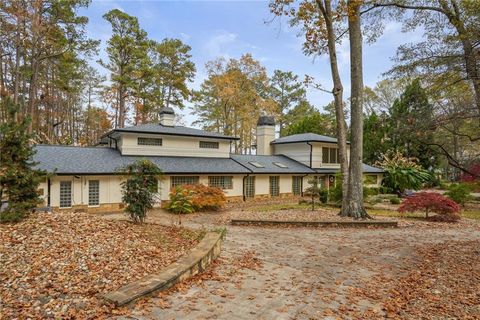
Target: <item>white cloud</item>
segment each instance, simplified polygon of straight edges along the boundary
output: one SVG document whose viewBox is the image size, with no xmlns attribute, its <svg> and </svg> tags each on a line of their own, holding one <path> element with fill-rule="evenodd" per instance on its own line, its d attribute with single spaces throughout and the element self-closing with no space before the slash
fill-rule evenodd
<svg viewBox="0 0 480 320">
<path fill-rule="evenodd" d="M 237 34 L 229 32 L 224 30 L 220 30 L 214 35 L 206 41 L 203 47 L 204 52 L 210 57 L 222 57 L 229 58 L 230 56 L 226 51 L 227 46 L 235 42 L 237 38 Z"/>
<path fill-rule="evenodd" d="M 179 34 L 182 41 L 186 42 L 190 40 L 191 39 L 191 35 L 190 35 L 186 33 L 180 32 L 180 34 Z"/>
</svg>

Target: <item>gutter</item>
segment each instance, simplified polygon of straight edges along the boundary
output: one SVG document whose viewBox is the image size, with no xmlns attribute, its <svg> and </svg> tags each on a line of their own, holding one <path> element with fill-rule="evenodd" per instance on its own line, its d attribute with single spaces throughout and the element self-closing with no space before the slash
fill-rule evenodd
<svg viewBox="0 0 480 320">
<path fill-rule="evenodd" d="M 214 136 L 210 135 L 190 134 L 183 133 L 161 132 L 150 131 L 130 130 L 114 129 L 100 137 L 100 138 L 107 137 L 116 132 L 128 133 L 149 134 L 163 135 L 184 136 L 188 137 L 209 138 L 213 139 L 234 140 L 240 140 L 240 138 L 239 137 L 227 136 Z"/>
</svg>

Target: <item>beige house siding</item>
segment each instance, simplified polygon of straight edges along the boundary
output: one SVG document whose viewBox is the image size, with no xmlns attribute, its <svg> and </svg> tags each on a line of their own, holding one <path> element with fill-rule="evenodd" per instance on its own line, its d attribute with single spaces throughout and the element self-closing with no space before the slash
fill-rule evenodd
<svg viewBox="0 0 480 320">
<path fill-rule="evenodd" d="M 226 140 L 210 138 L 188 137 L 166 135 L 150 134 L 122 134 L 122 137 L 118 141 L 117 147 L 123 155 L 138 155 L 161 156 L 203 157 L 213 157 L 228 158 L 230 154 L 230 142 Z M 162 146 L 150 146 L 138 145 L 137 138 L 139 137 L 152 138 L 162 138 Z M 203 148 L 199 147 L 199 141 L 210 141 L 219 143 L 219 149 Z"/>
<path fill-rule="evenodd" d="M 274 154 L 279 155 L 284 155 L 289 157 L 307 166 L 310 166 L 310 146 L 305 143 L 293 143 L 289 144 L 274 144 Z"/>
<path fill-rule="evenodd" d="M 121 208 L 121 185 L 122 177 L 113 175 L 109 176 L 58 176 L 51 178 L 50 197 L 51 202 L 50 206 L 58 210 L 60 205 L 60 181 L 71 181 L 72 185 L 72 209 L 80 208 L 88 211 L 117 210 Z M 293 194 L 292 185 L 293 175 L 265 174 L 250 175 L 255 177 L 255 197 L 264 198 L 270 197 L 270 176 L 279 176 L 279 192 L 280 196 Z M 209 181 L 208 176 L 232 176 L 232 189 L 228 189 L 224 190 L 228 199 L 241 200 L 243 197 L 243 180 L 246 175 L 232 174 L 225 174 L 207 175 L 192 175 L 199 177 L 199 182 L 208 186 Z M 159 183 L 159 201 L 157 206 L 161 206 L 161 201 L 169 201 L 169 194 L 171 183 L 171 175 L 166 175 Z M 99 180 L 99 200 L 100 204 L 97 206 L 89 206 L 88 183 L 89 180 Z M 42 198 L 44 199 L 44 205 L 47 205 L 48 191 L 48 186 L 47 182 L 42 182 L 40 186 L 44 191 Z M 303 192 L 309 187 L 308 180 L 315 175 L 296 175 L 303 177 Z M 319 174 L 318 176 L 322 181 L 322 186 L 328 187 L 329 174 L 323 175 Z M 382 178 L 382 174 L 371 174 L 377 176 L 377 184 L 367 185 L 369 187 L 377 187 L 381 185 Z M 61 209 L 69 209 L 71 208 L 59 208 Z M 191 175 L 182 175 L 185 176 L 193 176 Z"/>
<path fill-rule="evenodd" d="M 310 145 L 305 142 L 299 143 L 278 144 L 274 145 L 274 154 L 279 154 L 287 156 L 295 160 L 300 162 L 305 165 L 310 166 Z M 322 163 L 323 147 L 337 147 L 337 144 L 315 142 L 311 142 L 312 148 L 312 168 L 340 168 L 339 164 Z M 348 147 L 347 152 L 347 156 L 349 159 L 350 152 Z"/>
</svg>

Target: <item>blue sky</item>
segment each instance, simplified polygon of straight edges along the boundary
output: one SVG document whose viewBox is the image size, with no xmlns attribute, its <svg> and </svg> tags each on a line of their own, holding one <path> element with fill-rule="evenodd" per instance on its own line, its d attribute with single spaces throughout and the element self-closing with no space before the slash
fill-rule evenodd
<svg viewBox="0 0 480 320">
<path fill-rule="evenodd" d="M 273 17 L 268 10 L 268 1 L 122 1 L 94 0 L 88 8 L 80 10 L 80 14 L 87 16 L 90 20 L 87 28 L 88 36 L 102 41 L 99 58 L 105 59 L 105 45 L 111 34 L 110 26 L 101 16 L 115 7 L 137 17 L 142 28 L 147 31 L 150 38 L 159 41 L 165 38 L 179 38 L 192 47 L 192 56 L 197 68 L 197 74 L 192 87 L 197 89 L 205 78 L 205 63 L 218 57 L 238 58 L 245 53 L 250 53 L 266 67 L 269 75 L 276 69 L 294 72 L 302 78 L 306 74 L 312 76 L 327 89 L 331 89 L 331 81 L 328 56 L 314 58 L 304 56 L 301 50 L 302 39 L 297 37 L 297 32 L 289 27 L 286 19 L 277 19 L 270 23 Z M 397 47 L 401 44 L 419 39 L 421 35 L 413 33 L 402 33 L 400 24 L 393 22 L 386 24 L 384 34 L 373 44 L 364 46 L 364 81 L 366 86 L 373 86 L 392 65 L 391 59 L 394 55 Z M 347 98 L 349 94 L 349 61 L 348 46 L 346 42 L 339 47 L 339 64 Z M 333 99 L 329 94 L 312 89 L 308 93 L 309 101 L 320 109 Z M 187 109 L 182 111 L 186 124 L 190 125 L 194 118 Z M 99 71 L 106 72 L 102 67 L 98 66 Z"/>
</svg>

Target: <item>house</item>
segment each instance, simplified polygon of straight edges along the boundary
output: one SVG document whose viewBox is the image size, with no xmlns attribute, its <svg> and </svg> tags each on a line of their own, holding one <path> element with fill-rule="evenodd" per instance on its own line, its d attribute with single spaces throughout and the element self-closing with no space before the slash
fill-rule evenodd
<svg viewBox="0 0 480 320">
<path fill-rule="evenodd" d="M 324 187 L 329 187 L 334 183 L 335 173 L 339 171 L 337 142 L 335 138 L 314 134 L 301 134 L 275 138 L 275 123 L 273 117 L 263 116 L 259 118 L 257 125 L 257 155 L 243 155 L 231 154 L 231 145 L 239 138 L 181 126 L 174 126 L 175 115 L 171 107 L 161 110 L 159 123 L 141 125 L 115 129 L 104 135 L 97 147 L 84 147 L 49 145 L 37 145 L 34 160 L 39 163 L 37 167 L 55 174 L 39 186 L 45 205 L 57 209 L 84 209 L 89 211 L 114 210 L 121 208 L 121 183 L 124 178 L 116 173 L 118 168 L 141 158 L 148 159 L 157 165 L 165 174 L 158 186 L 160 205 L 169 199 L 169 192 L 172 187 L 184 184 L 195 184 L 199 183 L 222 188 L 225 192 L 229 201 L 240 201 L 252 198 L 292 195 L 301 195 L 308 186 L 307 180 L 316 176 Z M 382 178 L 382 170 L 364 164 L 364 173 L 369 184 L 379 185 Z"/>
</svg>

